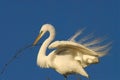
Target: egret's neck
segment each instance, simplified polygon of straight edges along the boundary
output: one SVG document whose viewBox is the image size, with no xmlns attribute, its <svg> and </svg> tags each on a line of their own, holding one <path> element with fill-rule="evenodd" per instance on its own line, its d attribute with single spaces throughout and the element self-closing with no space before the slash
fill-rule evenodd
<svg viewBox="0 0 120 80">
<path fill-rule="evenodd" d="M 46 52 L 47 48 L 49 45 L 53 40 L 55 35 L 54 34 L 50 32 L 50 36 L 44 41 L 39 51 L 39 54 L 45 56 L 46 56 Z"/>
<path fill-rule="evenodd" d="M 48 38 L 44 41 L 39 51 L 37 58 L 37 64 L 42 67 L 47 67 L 47 63 L 46 58 L 47 60 L 46 51 L 46 50 L 48 46 L 54 38 L 55 36 L 55 32 L 52 28 L 51 30 L 48 30 L 48 31 L 50 34 Z"/>
</svg>

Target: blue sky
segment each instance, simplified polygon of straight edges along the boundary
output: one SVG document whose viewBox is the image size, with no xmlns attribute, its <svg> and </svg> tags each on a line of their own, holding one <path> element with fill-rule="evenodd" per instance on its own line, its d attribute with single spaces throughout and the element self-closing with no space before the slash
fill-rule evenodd
<svg viewBox="0 0 120 80">
<path fill-rule="evenodd" d="M 113 42 L 111 51 L 110 51 L 108 55 L 100 59 L 101 62 L 98 64 L 89 66 L 86 69 L 89 74 L 91 78 L 91 80 L 119 80 L 120 66 L 120 56 L 119 52 L 120 46 L 119 47 L 120 41 L 120 36 L 119 38 L 120 30 L 120 25 L 119 20 L 120 22 L 120 14 L 119 16 L 120 9 L 119 11 L 120 7 L 119 5 L 120 1 L 116 0 L 58 0 L 60 1 L 54 0 L 0 0 L 0 53 L 0 70 L 1 70 L 4 64 L 14 55 L 16 51 L 25 46 L 32 43 L 38 34 L 41 26 L 42 25 L 46 23 L 49 23 L 54 25 L 56 29 L 56 36 L 55 40 L 66 40 L 70 37 L 77 31 L 82 28 L 85 27 L 87 28 L 85 32 L 86 35 L 90 32 L 94 32 L 95 37 L 101 37 L 107 35 L 108 41 L 112 41 Z M 22 56 L 21 54 L 14 62 L 12 62 L 7 68 L 7 69 L 4 74 L 0 76 L 0 80 L 47 80 L 48 76 L 51 80 L 63 80 L 63 76 L 59 75 L 58 73 L 51 69 L 43 69 L 39 68 L 36 64 L 36 60 L 37 54 L 39 47 L 34 47 L 36 48 L 31 48 L 24 51 Z M 69 75 L 69 80 L 76 80 L 76 76 L 75 75 L 71 75 L 70 77 Z M 87 79 L 81 76 L 80 76 L 82 80 L 87 80 Z M 42 43 L 46 37 L 44 37 L 40 42 Z"/>
</svg>

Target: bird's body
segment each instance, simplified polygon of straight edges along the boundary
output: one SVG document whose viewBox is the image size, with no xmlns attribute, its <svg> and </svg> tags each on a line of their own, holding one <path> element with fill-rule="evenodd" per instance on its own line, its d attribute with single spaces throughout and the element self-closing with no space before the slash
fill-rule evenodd
<svg viewBox="0 0 120 80">
<path fill-rule="evenodd" d="M 52 55 L 54 54 L 54 58 L 52 60 L 50 68 L 51 67 L 55 69 L 55 70 L 61 74 L 66 75 L 74 73 L 81 73 L 79 74 L 84 73 L 84 76 L 88 77 L 87 72 L 86 74 L 84 70 L 80 70 L 83 69 L 78 60 L 77 62 L 74 58 L 75 54 L 73 57 L 73 52 L 72 54 L 73 50 L 69 50 L 69 51 L 58 52 L 58 54 L 56 50 Z M 79 72 L 76 70 L 79 70 L 83 72 Z"/>
<path fill-rule="evenodd" d="M 40 31 L 40 32 L 39 36 L 38 36 L 33 44 L 34 45 L 36 45 L 40 38 L 48 31 L 50 34 L 48 38 L 44 41 L 39 51 L 37 58 L 37 65 L 43 68 L 52 68 L 54 69 L 59 73 L 65 76 L 67 76 L 67 75 L 75 73 L 80 74 L 88 78 L 89 76 L 85 70 L 83 69 L 86 67 L 91 64 L 97 63 L 99 62 L 98 58 L 104 55 L 105 55 L 107 48 L 106 50 L 98 51 L 98 52 L 94 50 L 92 50 L 85 46 L 81 44 L 76 43 L 78 42 L 72 41 L 81 33 L 78 33 L 74 36 L 70 39 L 72 40 L 66 41 L 56 41 L 52 43 L 51 43 L 53 40 L 55 36 L 55 30 L 53 26 L 49 24 L 44 24 L 46 25 L 43 25 Z M 57 48 L 51 52 L 49 55 L 46 55 L 46 51 L 47 47 L 51 49 L 52 48 Z M 100 50 L 101 48 L 102 47 L 98 47 L 97 50 Z M 97 54 L 99 53 L 104 53 L 102 54 Z M 93 46 L 92 48 L 94 49 Z"/>
</svg>

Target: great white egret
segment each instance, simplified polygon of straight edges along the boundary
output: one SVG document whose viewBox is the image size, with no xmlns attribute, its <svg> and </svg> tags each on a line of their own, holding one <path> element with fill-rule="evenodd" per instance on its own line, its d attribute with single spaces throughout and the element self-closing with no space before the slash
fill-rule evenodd
<svg viewBox="0 0 120 80">
<path fill-rule="evenodd" d="M 95 45 L 101 42 L 101 40 L 97 39 L 90 41 L 91 42 L 87 41 L 89 38 L 90 37 L 86 37 L 82 39 L 79 42 L 81 43 L 76 42 L 75 39 L 77 36 L 81 34 L 83 30 L 81 30 L 75 34 L 72 38 L 66 41 L 56 41 L 52 43 L 51 43 L 53 40 L 55 36 L 55 31 L 54 27 L 50 24 L 44 24 L 42 27 L 38 36 L 35 40 L 33 44 L 33 46 L 36 45 L 43 35 L 47 32 L 51 33 L 50 34 L 48 38 L 44 41 L 38 53 L 37 60 L 37 65 L 43 68 L 52 68 L 56 70 L 58 73 L 63 74 L 66 80 L 67 75 L 75 73 L 78 74 L 80 74 L 88 78 L 89 78 L 89 76 L 85 70 L 83 69 L 87 66 L 91 64 L 94 64 L 99 62 L 99 57 L 101 57 L 105 55 L 109 50 L 109 48 L 110 44 L 108 44 L 100 46 Z M 46 51 L 47 47 L 51 49 L 52 48 L 56 48 L 56 49 L 52 51 L 49 55 L 46 55 Z M 96 46 L 93 46 L 94 45 Z"/>
</svg>

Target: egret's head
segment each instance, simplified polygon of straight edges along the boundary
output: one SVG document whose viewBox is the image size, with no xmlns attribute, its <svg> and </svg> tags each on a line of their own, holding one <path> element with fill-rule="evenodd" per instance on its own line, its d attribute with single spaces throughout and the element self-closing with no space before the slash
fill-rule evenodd
<svg viewBox="0 0 120 80">
<path fill-rule="evenodd" d="M 33 46 L 36 45 L 43 35 L 48 31 L 51 33 L 53 32 L 54 33 L 55 32 L 54 27 L 50 24 L 44 24 L 41 28 L 39 34 L 35 40 L 33 44 Z"/>
<path fill-rule="evenodd" d="M 45 24 L 41 27 L 40 32 L 41 34 L 41 31 L 45 32 L 49 30 L 54 29 L 53 25 L 49 24 Z"/>
<path fill-rule="evenodd" d="M 99 61 L 98 57 L 89 55 L 83 55 L 83 61 L 87 63 L 88 64 L 94 64 L 99 62 Z"/>
</svg>

